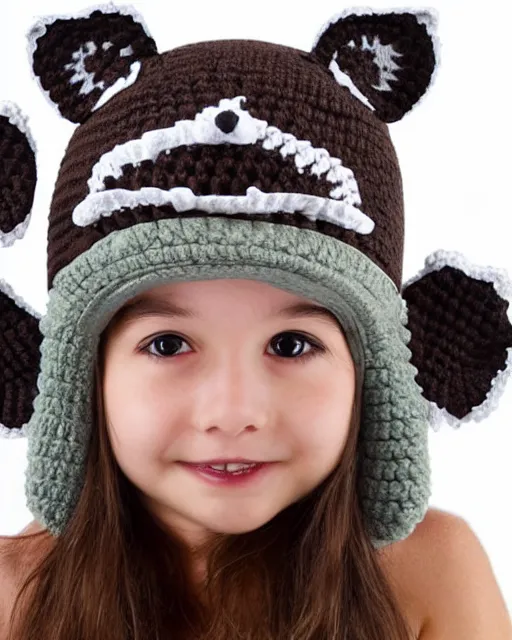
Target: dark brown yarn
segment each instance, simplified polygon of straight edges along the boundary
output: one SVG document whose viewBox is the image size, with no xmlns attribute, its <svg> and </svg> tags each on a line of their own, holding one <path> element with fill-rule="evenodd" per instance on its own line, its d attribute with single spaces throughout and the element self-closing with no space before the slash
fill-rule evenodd
<svg viewBox="0 0 512 640">
<path fill-rule="evenodd" d="M 255 186 L 265 192 L 294 192 L 307 193 L 327 198 L 334 185 L 321 176 L 320 178 L 305 171 L 302 175 L 297 175 L 294 159 L 290 156 L 283 158 L 278 150 L 266 150 L 256 144 L 255 146 L 227 145 L 179 147 L 173 150 L 172 154 L 161 153 L 154 164 L 151 160 L 142 161 L 140 166 L 127 165 L 122 176 L 117 179 L 110 177 L 106 178 L 105 185 L 107 189 L 121 188 L 135 190 L 145 186 L 153 186 L 165 189 L 176 187 L 188 187 L 197 195 L 207 195 L 213 193 L 220 195 L 243 195 L 249 186 Z"/>
<path fill-rule="evenodd" d="M 39 331 L 39 321 L 20 307 L 8 296 L 0 295 L 0 424 L 19 429 L 32 413 L 33 409 L 33 402 L 38 392 L 36 385 L 36 381 L 39 368 L 39 348 L 42 341 L 42 336 Z"/>
<path fill-rule="evenodd" d="M 148 211 L 155 218 L 209 216 L 200 210 L 176 213 L 173 207 L 147 207 L 143 218 L 139 217 L 142 208 L 115 213 L 94 227 L 77 227 L 72 220 L 73 209 L 88 195 L 87 181 L 94 165 L 103 153 L 150 130 L 172 126 L 179 119 L 192 119 L 205 107 L 218 104 L 221 99 L 244 95 L 251 115 L 328 151 L 354 172 L 362 199 L 361 210 L 376 222 L 372 234 L 363 235 L 324 221 L 310 221 L 304 215 L 282 214 L 266 215 L 236 214 L 229 217 L 251 220 L 261 220 L 315 230 L 337 238 L 362 251 L 389 275 L 398 288 L 402 277 L 403 238 L 403 206 L 402 185 L 398 162 L 386 125 L 380 121 L 346 89 L 338 85 L 329 72 L 299 50 L 275 44 L 252 41 L 225 40 L 188 45 L 145 60 L 137 82 L 111 99 L 74 132 L 61 166 L 51 207 L 48 235 L 48 285 L 50 289 L 56 273 L 107 233 L 148 219 Z M 162 163 L 173 163 L 179 174 L 165 178 L 161 170 L 162 164 L 142 163 L 138 169 L 126 167 L 121 183 L 132 189 L 139 189 L 152 177 L 170 184 L 186 183 L 196 194 L 239 193 L 246 185 L 269 185 L 276 191 L 328 194 L 326 180 L 291 171 L 292 159 L 278 159 L 280 152 L 256 149 L 251 145 L 225 145 L 213 149 L 209 144 L 174 150 Z"/>
<path fill-rule="evenodd" d="M 409 307 L 409 324 L 413 329 L 409 347 L 413 354 L 411 362 L 419 371 L 416 380 L 423 388 L 425 397 L 434 400 L 440 408 L 446 408 L 454 417 L 463 418 L 475 407 L 483 403 L 497 373 L 505 369 L 507 357 L 506 349 L 512 345 L 512 327 L 507 317 L 508 301 L 498 296 L 492 283 L 470 278 L 460 270 L 449 267 L 444 267 L 439 270 L 427 274 L 420 280 L 407 287 L 402 294 Z"/>
<path fill-rule="evenodd" d="M 88 18 L 58 19 L 47 27 L 44 37 L 39 38 L 33 61 L 34 72 L 40 79 L 42 87 L 49 92 L 51 99 L 58 104 L 61 114 L 73 122 L 83 122 L 105 89 L 114 84 L 119 76 L 127 76 L 134 61 L 144 57 L 154 55 L 157 51 L 155 43 L 145 32 L 142 26 L 132 16 L 113 13 L 103 13 L 97 9 Z M 73 55 L 77 50 L 76 42 L 77 33 L 81 33 L 81 42 L 85 43 L 92 41 L 98 46 L 99 52 L 85 59 L 86 70 L 94 73 L 106 83 L 103 89 L 96 88 L 86 95 L 69 91 L 69 80 L 75 74 L 74 70 L 65 68 L 73 59 Z M 130 44 L 134 54 L 120 57 L 118 53 Z M 111 42 L 113 46 L 105 50 L 100 47 L 105 42 Z"/>
<path fill-rule="evenodd" d="M 391 13 L 379 15 L 378 22 L 373 15 L 352 15 L 329 26 L 315 50 L 318 59 L 328 66 L 334 52 L 338 52 L 337 61 L 375 108 L 378 116 L 386 122 L 393 122 L 398 120 L 417 103 L 430 84 L 435 65 L 435 57 L 430 37 L 424 24 L 419 24 L 416 17 L 407 13 Z M 358 49 L 362 44 L 362 34 L 371 42 L 377 36 L 381 45 L 391 45 L 402 55 L 394 61 L 401 67 L 391 72 L 398 79 L 387 81 L 393 90 L 393 100 L 389 100 L 389 92 L 381 91 L 374 88 L 379 82 L 378 68 L 373 61 L 372 51 Z M 350 41 L 354 42 L 356 47 L 347 46 Z"/>
<path fill-rule="evenodd" d="M 34 153 L 27 139 L 26 135 L 5 116 L 0 116 L 0 157 L 1 161 L 0 180 L 0 232 L 9 233 L 26 218 L 32 208 L 36 183 L 36 163 Z"/>
</svg>

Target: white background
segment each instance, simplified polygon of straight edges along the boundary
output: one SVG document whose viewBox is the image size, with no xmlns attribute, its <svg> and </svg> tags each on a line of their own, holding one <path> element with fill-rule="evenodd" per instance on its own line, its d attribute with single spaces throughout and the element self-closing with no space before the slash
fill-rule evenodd
<svg viewBox="0 0 512 640">
<path fill-rule="evenodd" d="M 450 0 L 439 0 L 430 5 L 439 11 L 439 34 L 442 43 L 440 68 L 434 86 L 419 107 L 389 127 L 402 167 L 406 208 L 404 282 L 423 267 L 425 257 L 437 249 L 458 250 L 477 265 L 504 268 L 512 276 L 510 184 L 512 130 L 510 110 L 510 27 L 512 15 L 509 3 L 488 1 L 483 4 Z M 458 431 L 447 425 L 429 434 L 433 490 L 430 505 L 463 516 L 477 534 L 487 552 L 510 611 L 512 607 L 512 556 L 510 549 L 512 466 L 512 384 L 509 380 L 497 410 L 481 423 L 465 423 Z M 83 0 L 27 0 L 3 3 L 0 25 L 0 98 L 16 101 L 29 116 L 29 123 L 38 146 L 38 186 L 31 224 L 24 240 L 0 252 L 0 274 L 38 311 L 44 315 L 47 301 L 46 281 L 46 240 L 48 208 L 60 161 L 75 125 L 64 120 L 51 108 L 31 76 L 26 51 L 25 33 L 35 16 L 77 12 L 91 5 Z M 309 51 L 319 29 L 331 16 L 352 5 L 335 0 L 299 3 L 294 0 L 243 2 L 225 0 L 185 2 L 137 1 L 130 3 L 143 15 L 160 52 L 185 44 L 206 40 L 242 38 L 269 41 Z M 15 534 L 32 520 L 24 498 L 26 440 L 0 440 L 0 534 Z M 373 0 L 372 8 L 394 8 L 400 5 Z M 423 7 L 422 3 L 411 1 L 406 6 Z"/>
</svg>

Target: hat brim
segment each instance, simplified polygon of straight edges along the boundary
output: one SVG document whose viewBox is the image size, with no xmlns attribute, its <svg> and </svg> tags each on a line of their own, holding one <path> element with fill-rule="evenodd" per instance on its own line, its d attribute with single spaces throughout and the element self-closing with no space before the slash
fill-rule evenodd
<svg viewBox="0 0 512 640">
<path fill-rule="evenodd" d="M 406 305 L 391 279 L 361 251 L 330 236 L 289 225 L 207 216 L 203 217 L 163 219 L 118 230 L 99 241 L 56 275 L 50 294 L 46 315 L 41 319 L 41 369 L 33 413 L 28 426 L 28 462 L 25 485 L 27 505 L 35 517 L 56 536 L 62 532 L 74 510 L 83 485 L 89 432 L 92 424 L 93 375 L 99 337 L 117 310 L 141 291 L 169 282 L 226 278 L 242 278 L 260 280 L 315 301 L 333 311 L 343 327 L 355 363 L 364 374 L 362 418 L 358 446 L 362 460 L 358 492 L 370 537 L 375 548 L 406 538 L 425 515 L 431 493 L 428 445 L 428 404 L 414 378 L 418 370 L 410 363 L 411 353 L 407 346 L 411 335 L 406 327 L 407 313 Z"/>
</svg>

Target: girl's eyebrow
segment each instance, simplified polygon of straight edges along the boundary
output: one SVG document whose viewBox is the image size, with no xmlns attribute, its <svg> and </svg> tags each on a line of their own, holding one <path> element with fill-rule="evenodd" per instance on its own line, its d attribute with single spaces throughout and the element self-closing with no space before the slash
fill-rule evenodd
<svg viewBox="0 0 512 640">
<path fill-rule="evenodd" d="M 164 298 L 148 297 L 143 297 L 129 303 L 119 311 L 116 321 L 116 326 L 127 326 L 134 322 L 141 317 L 164 317 L 171 318 L 176 317 L 181 318 L 198 319 L 200 315 L 189 309 L 185 309 Z M 330 324 L 334 323 L 338 327 L 340 326 L 339 322 L 335 315 L 325 308 L 314 304 L 303 302 L 290 304 L 284 307 L 277 312 L 278 316 L 289 318 L 304 317 L 313 317 L 322 319 Z"/>
</svg>

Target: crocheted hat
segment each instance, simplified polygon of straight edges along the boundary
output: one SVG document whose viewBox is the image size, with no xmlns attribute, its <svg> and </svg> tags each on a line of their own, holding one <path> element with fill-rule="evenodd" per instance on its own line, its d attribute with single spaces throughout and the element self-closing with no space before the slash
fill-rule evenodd
<svg viewBox="0 0 512 640">
<path fill-rule="evenodd" d="M 323 24 L 309 52 L 261 41 L 229 40 L 194 43 L 159 54 L 143 20 L 133 8 L 108 5 L 70 16 L 55 16 L 39 20 L 28 33 L 32 70 L 43 92 L 63 117 L 77 124 L 62 161 L 51 204 L 48 233 L 48 307 L 42 318 L 3 282 L 0 297 L 0 423 L 3 436 L 28 436 L 28 463 L 25 488 L 28 508 L 49 531 L 60 535 L 69 520 L 82 488 L 92 418 L 93 374 L 100 334 L 123 303 L 146 289 L 169 282 L 229 278 L 256 279 L 313 300 L 331 310 L 343 325 L 355 364 L 364 375 L 362 420 L 358 443 L 361 464 L 357 490 L 369 533 L 375 548 L 407 537 L 424 517 L 431 492 L 427 426 L 483 419 L 495 408 L 510 368 L 512 328 L 507 315 L 511 286 L 504 271 L 474 266 L 458 252 L 437 251 L 426 259 L 423 271 L 402 284 L 404 220 L 401 174 L 387 126 L 418 105 L 432 83 L 438 60 L 435 11 L 347 9 Z M 19 108 L 4 102 L 1 119 L 1 246 L 8 246 L 25 234 L 30 217 L 36 176 L 33 145 Z"/>
</svg>

